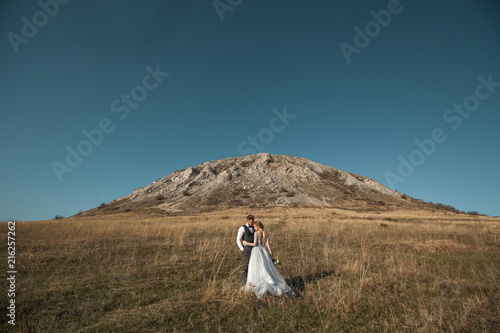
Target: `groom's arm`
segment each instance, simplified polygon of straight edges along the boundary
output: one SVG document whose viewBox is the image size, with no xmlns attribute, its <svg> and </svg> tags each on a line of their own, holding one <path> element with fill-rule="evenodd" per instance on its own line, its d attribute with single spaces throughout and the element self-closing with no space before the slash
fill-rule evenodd
<svg viewBox="0 0 500 333">
<path fill-rule="evenodd" d="M 244 248 L 241 241 L 242 238 L 244 233 L 244 227 L 240 227 L 237 234 L 237 244 L 241 252 L 242 251 L 244 250 Z"/>
</svg>

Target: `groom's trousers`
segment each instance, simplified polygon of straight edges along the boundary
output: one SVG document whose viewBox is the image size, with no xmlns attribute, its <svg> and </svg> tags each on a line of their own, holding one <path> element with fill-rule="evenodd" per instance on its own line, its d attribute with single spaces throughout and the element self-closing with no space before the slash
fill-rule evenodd
<svg viewBox="0 0 500 333">
<path fill-rule="evenodd" d="M 251 252 L 253 248 L 252 246 L 244 246 L 244 250 L 241 253 L 241 261 L 242 259 L 241 270 L 240 281 L 243 286 L 246 283 L 248 270 L 249 260 L 250 260 Z"/>
</svg>

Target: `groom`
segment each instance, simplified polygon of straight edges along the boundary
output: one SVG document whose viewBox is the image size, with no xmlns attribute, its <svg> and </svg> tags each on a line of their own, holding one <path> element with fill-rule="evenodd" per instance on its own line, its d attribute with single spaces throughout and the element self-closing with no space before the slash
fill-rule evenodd
<svg viewBox="0 0 500 333">
<path fill-rule="evenodd" d="M 246 283 L 249 261 L 253 247 L 251 246 L 243 246 L 242 241 L 245 241 L 250 243 L 254 243 L 254 216 L 248 214 L 246 224 L 239 228 L 237 235 L 237 244 L 241 252 L 241 258 L 242 262 L 240 279 L 242 286 Z"/>
</svg>

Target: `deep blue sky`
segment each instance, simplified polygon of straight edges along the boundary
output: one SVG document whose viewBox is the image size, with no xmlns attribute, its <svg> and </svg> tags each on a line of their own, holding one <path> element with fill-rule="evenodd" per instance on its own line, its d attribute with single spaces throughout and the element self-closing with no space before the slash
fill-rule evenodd
<svg viewBox="0 0 500 333">
<path fill-rule="evenodd" d="M 212 1 L 173 0 L 169 1 L 75 1 L 48 7 L 53 17 L 42 13 L 37 1 L 7 1 L 0 3 L 0 95 L 0 150 L 2 158 L 0 173 L 0 219 L 32 220 L 53 218 L 57 214 L 69 216 L 121 197 L 174 171 L 210 160 L 242 155 L 239 145 L 249 137 L 261 135 L 260 147 L 264 152 L 302 157 L 371 178 L 398 191 L 420 199 L 452 205 L 461 210 L 500 216 L 500 130 L 500 87 L 480 87 L 479 76 L 500 83 L 500 3 L 496 1 L 400 1 L 323 1 L 245 0 L 224 13 L 222 22 Z M 108 118 L 113 131 L 102 135 L 102 141 L 73 169 L 57 177 L 52 162 L 66 165 L 67 146 L 74 150 L 85 137 L 82 131 L 91 131 Z M 356 26 L 364 32 L 367 24 L 372 36 L 367 46 L 361 44 L 348 63 L 340 47 L 342 42 L 355 46 Z M 438 127 L 446 137 L 429 156 L 416 152 L 415 140 L 427 140 Z M 390 184 L 386 172 L 399 176 L 400 157 L 410 159 L 419 165 L 401 181 Z M 372 11 L 379 13 L 389 7 L 394 12 L 385 27 L 373 23 Z M 286 125 L 279 121 L 273 123 L 276 133 L 269 130 L 275 108 L 282 113 L 284 108 L 291 117 Z M 471 104 L 465 118 L 449 108 L 466 101 Z M 132 108 L 119 99 L 132 91 L 140 101 Z M 170 74 L 156 81 L 148 76 L 148 68 Z M 36 34 L 28 27 L 35 21 L 39 24 Z M 150 90 L 143 89 L 143 78 Z"/>
</svg>

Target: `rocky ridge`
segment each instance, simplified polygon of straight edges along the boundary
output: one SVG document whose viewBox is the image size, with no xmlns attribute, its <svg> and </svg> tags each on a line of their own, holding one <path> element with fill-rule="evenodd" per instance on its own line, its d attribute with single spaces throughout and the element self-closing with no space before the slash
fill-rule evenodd
<svg viewBox="0 0 500 333">
<path fill-rule="evenodd" d="M 371 179 L 321 164 L 302 158 L 264 153 L 239 157 L 234 157 L 206 162 L 194 167 L 176 171 L 146 186 L 136 189 L 130 194 L 80 214 L 83 215 L 107 214 L 145 209 L 160 213 L 176 213 L 211 210 L 244 206 L 251 208 L 274 206 L 293 206 L 306 205 L 357 208 L 377 208 L 395 205 L 400 206 L 409 205 L 416 200 L 389 189 Z"/>
</svg>

